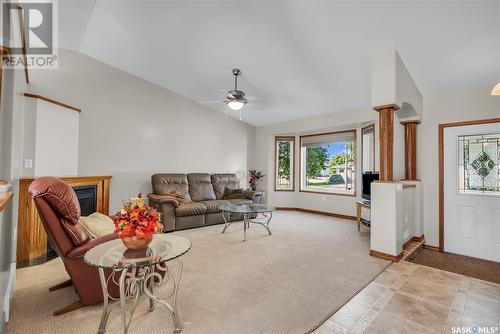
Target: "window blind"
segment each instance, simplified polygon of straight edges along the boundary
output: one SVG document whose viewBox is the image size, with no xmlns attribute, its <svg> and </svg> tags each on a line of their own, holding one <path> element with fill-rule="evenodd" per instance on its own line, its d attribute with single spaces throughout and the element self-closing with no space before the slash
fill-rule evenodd
<svg viewBox="0 0 500 334">
<path fill-rule="evenodd" d="M 345 131 L 347 132 L 342 132 L 328 133 L 315 135 L 301 136 L 301 147 L 309 147 L 318 146 L 324 144 L 339 142 L 346 142 L 355 141 L 355 131 Z"/>
</svg>

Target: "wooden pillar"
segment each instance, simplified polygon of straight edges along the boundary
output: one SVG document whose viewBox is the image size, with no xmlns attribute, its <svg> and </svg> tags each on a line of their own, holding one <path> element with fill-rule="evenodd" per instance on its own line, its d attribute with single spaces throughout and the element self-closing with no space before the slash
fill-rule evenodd
<svg viewBox="0 0 500 334">
<path fill-rule="evenodd" d="M 394 132 L 394 112 L 399 109 L 399 106 L 392 104 L 376 107 L 373 108 L 379 113 L 379 135 L 380 157 L 380 181 L 393 181 L 393 154 Z"/>
<path fill-rule="evenodd" d="M 421 121 L 415 120 L 407 121 L 400 123 L 405 126 L 405 180 L 417 180 L 417 145 L 416 147 L 417 125 Z"/>
</svg>

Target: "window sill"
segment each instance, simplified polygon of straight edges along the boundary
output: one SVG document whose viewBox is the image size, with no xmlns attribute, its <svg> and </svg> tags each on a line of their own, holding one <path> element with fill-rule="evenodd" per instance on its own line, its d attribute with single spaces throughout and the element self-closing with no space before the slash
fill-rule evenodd
<svg viewBox="0 0 500 334">
<path fill-rule="evenodd" d="M 356 192 L 352 193 L 348 193 L 330 192 L 326 192 L 310 190 L 299 189 L 299 192 L 311 193 L 327 195 L 347 196 L 350 197 L 356 197 Z"/>
<path fill-rule="evenodd" d="M 293 189 L 276 189 L 275 187 L 274 191 L 277 192 L 293 192 L 295 191 L 294 187 Z"/>
</svg>

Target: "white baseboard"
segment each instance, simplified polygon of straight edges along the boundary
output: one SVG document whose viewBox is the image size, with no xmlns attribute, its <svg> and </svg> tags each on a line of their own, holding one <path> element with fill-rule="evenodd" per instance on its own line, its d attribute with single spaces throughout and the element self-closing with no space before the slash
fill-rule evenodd
<svg viewBox="0 0 500 334">
<path fill-rule="evenodd" d="M 16 271 L 16 263 L 14 262 L 15 263 L 11 263 L 9 275 L 9 278 L 3 303 L 4 303 L 5 322 L 9 322 L 9 315 L 10 301 L 13 295 L 14 291 L 14 286 Z"/>
</svg>

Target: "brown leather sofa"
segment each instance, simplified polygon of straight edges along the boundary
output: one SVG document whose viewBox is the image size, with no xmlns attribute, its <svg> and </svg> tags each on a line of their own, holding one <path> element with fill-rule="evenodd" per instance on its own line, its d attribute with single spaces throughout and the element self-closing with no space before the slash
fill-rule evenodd
<svg viewBox="0 0 500 334">
<path fill-rule="evenodd" d="M 85 253 L 93 247 L 116 238 L 113 233 L 93 240 L 83 225 L 79 222 L 80 214 L 80 206 L 74 190 L 62 180 L 52 177 L 41 177 L 34 180 L 30 185 L 28 190 L 33 198 L 43 225 L 51 242 L 64 264 L 70 280 L 50 289 L 51 291 L 68 286 L 73 285 L 79 297 L 78 301 L 54 312 L 54 316 L 75 310 L 84 306 L 103 302 L 102 290 L 97 268 L 92 267 L 86 264 L 83 259 Z M 110 281 L 108 290 L 113 296 L 118 296 L 118 286 Z M 108 276 L 110 272 L 106 271 L 104 275 Z"/>
<path fill-rule="evenodd" d="M 241 204 L 252 203 L 254 192 L 246 190 L 243 193 L 246 198 L 230 199 L 224 199 L 225 188 L 235 189 L 240 187 L 240 182 L 235 174 L 220 174 L 192 173 L 190 174 L 156 174 L 151 177 L 153 193 L 148 195 L 149 204 L 157 209 L 161 214 L 161 221 L 164 226 L 164 231 L 170 231 L 217 224 L 224 222 L 221 212 L 218 208 L 223 204 L 232 203 Z M 186 201 L 182 201 L 170 195 L 173 191 L 181 195 Z M 241 215 L 232 214 L 229 220 L 238 220 L 242 219 Z"/>
</svg>

